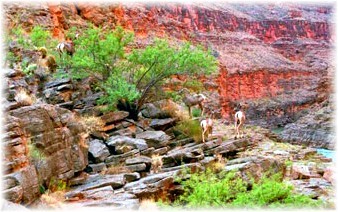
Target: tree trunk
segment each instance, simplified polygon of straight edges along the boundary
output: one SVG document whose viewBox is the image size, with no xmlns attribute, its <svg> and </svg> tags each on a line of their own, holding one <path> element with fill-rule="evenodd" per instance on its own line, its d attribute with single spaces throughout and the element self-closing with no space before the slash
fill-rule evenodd
<svg viewBox="0 0 338 212">
<path fill-rule="evenodd" d="M 132 119 L 136 121 L 138 120 L 138 114 L 140 111 L 140 110 L 135 102 L 131 102 L 124 100 L 126 99 L 120 99 L 122 100 L 118 100 L 117 107 L 120 110 L 129 112 L 129 114 L 128 118 Z"/>
</svg>

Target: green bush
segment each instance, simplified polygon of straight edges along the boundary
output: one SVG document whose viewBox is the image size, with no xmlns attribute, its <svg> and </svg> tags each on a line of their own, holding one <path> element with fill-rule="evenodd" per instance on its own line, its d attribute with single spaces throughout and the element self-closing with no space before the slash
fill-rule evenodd
<svg viewBox="0 0 338 212">
<path fill-rule="evenodd" d="M 323 206 L 322 201 L 314 200 L 307 196 L 294 193 L 292 186 L 282 181 L 281 174 L 276 174 L 269 177 L 265 176 L 257 182 L 245 182 L 239 175 L 234 172 L 223 172 L 216 174 L 208 169 L 204 172 L 191 175 L 190 179 L 182 182 L 184 192 L 175 203 L 191 208 L 200 207 L 246 208 L 279 208 L 284 207 L 288 208 L 313 207 L 319 207 Z"/>
<path fill-rule="evenodd" d="M 51 39 L 51 34 L 47 31 L 43 29 L 43 28 L 39 26 L 35 26 L 32 30 L 30 36 L 31 41 L 33 46 L 38 47 L 43 47 L 43 46 L 47 47 L 48 41 L 52 40 Z"/>
<path fill-rule="evenodd" d="M 201 109 L 197 108 L 192 108 L 192 116 L 195 117 L 200 117 L 202 112 Z"/>
<path fill-rule="evenodd" d="M 174 128 L 174 130 L 179 132 L 179 133 L 184 135 L 184 136 L 193 138 L 195 142 L 201 142 L 202 140 L 202 133 L 199 121 L 197 120 L 185 119 L 187 120 L 183 120 L 177 124 Z"/>
<path fill-rule="evenodd" d="M 193 80 L 187 80 L 183 85 L 183 87 L 187 88 L 192 91 L 195 92 L 200 92 L 204 90 L 204 86 L 203 83 L 196 79 L 191 79 Z"/>
</svg>

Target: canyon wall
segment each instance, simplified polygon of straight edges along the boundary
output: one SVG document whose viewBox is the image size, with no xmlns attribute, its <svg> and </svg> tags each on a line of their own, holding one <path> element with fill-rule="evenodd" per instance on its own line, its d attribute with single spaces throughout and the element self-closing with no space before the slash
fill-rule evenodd
<svg viewBox="0 0 338 212">
<path fill-rule="evenodd" d="M 272 128 L 282 126 L 296 120 L 301 113 L 311 105 L 322 102 L 332 90 L 328 85 L 324 90 L 320 86 L 323 78 L 331 85 L 335 68 L 332 58 L 334 37 L 332 33 L 333 23 L 333 5 L 317 4 L 241 4 L 207 3 L 177 4 L 172 3 L 156 4 L 129 3 L 123 4 L 88 4 L 84 3 L 68 4 L 47 4 L 35 5 L 34 13 L 28 11 L 22 6 L 12 4 L 7 7 L 7 14 L 13 12 L 21 14 L 20 18 L 27 18 L 25 25 L 42 24 L 52 31 L 55 36 L 62 40 L 66 30 L 73 26 L 80 28 L 85 28 L 89 22 L 102 26 L 107 29 L 120 25 L 135 32 L 137 44 L 141 46 L 150 42 L 155 37 L 167 37 L 174 40 L 188 40 L 196 44 L 201 44 L 210 49 L 218 60 L 220 65 L 218 76 L 208 80 L 218 84 L 218 88 L 211 91 L 212 103 L 211 109 L 221 108 L 219 115 L 231 122 L 235 106 L 242 101 L 249 104 L 248 113 L 250 117 L 249 122 Z"/>
</svg>

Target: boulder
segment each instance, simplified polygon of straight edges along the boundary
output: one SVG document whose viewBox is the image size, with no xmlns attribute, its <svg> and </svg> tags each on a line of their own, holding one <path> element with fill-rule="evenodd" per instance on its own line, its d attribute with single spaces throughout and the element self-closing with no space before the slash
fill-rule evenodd
<svg viewBox="0 0 338 212">
<path fill-rule="evenodd" d="M 273 174 L 273 173 L 277 173 L 283 171 L 284 167 L 284 164 L 280 161 L 279 160 L 272 157 L 256 156 L 258 157 L 252 157 L 240 158 L 232 160 L 229 160 L 224 168 L 228 171 L 233 170 L 238 170 L 241 174 L 244 180 L 250 181 L 252 177 L 256 180 L 260 179 L 263 175 L 264 173 L 269 172 Z"/>
<path fill-rule="evenodd" d="M 333 182 L 334 184 L 334 177 L 335 173 L 334 175 L 335 172 L 333 167 L 328 167 L 324 172 L 323 178 L 332 184 Z"/>
<path fill-rule="evenodd" d="M 140 151 L 144 150 L 148 148 L 148 146 L 145 140 L 144 139 L 132 138 L 131 137 L 116 135 L 118 136 L 112 136 L 108 139 L 107 144 L 110 146 L 117 148 L 120 146 L 127 145 L 131 146 L 140 150 Z"/>
<path fill-rule="evenodd" d="M 127 169 L 131 172 L 142 172 L 149 171 L 149 170 L 148 166 L 144 163 L 137 163 L 139 164 L 127 165 L 126 168 Z"/>
<path fill-rule="evenodd" d="M 93 161 L 93 162 L 98 163 L 102 162 L 110 155 L 109 150 L 106 145 L 105 145 L 103 141 L 96 139 L 89 141 L 89 147 L 88 151 Z"/>
<path fill-rule="evenodd" d="M 168 118 L 164 119 L 152 119 L 152 120 L 149 126 L 150 127 L 156 130 L 160 130 L 164 131 L 168 129 L 169 128 L 174 126 L 176 122 L 176 119 L 174 118 Z"/>
<path fill-rule="evenodd" d="M 174 149 L 170 151 L 165 155 L 162 157 L 163 165 L 164 167 L 168 167 L 176 165 L 180 165 L 183 163 L 189 163 L 196 162 L 200 160 L 204 159 L 204 155 L 203 150 L 202 148 L 203 144 L 194 145 L 196 144 L 194 144 L 191 146 L 188 145 L 183 147 Z"/>
<path fill-rule="evenodd" d="M 317 172 L 316 168 L 312 166 L 303 164 L 301 163 L 294 163 L 293 165 L 292 163 L 291 174 L 291 178 L 294 179 L 304 179 L 315 178 L 319 178 L 321 177 Z"/>
<path fill-rule="evenodd" d="M 93 172 L 95 173 L 100 172 L 106 169 L 107 168 L 106 164 L 102 162 L 103 163 L 93 164 L 88 164 L 88 166 L 85 171 L 89 172 Z"/>
<path fill-rule="evenodd" d="M 162 111 L 162 110 L 157 107 L 152 103 L 149 103 L 144 105 L 142 110 L 141 111 L 141 112 L 143 116 L 144 117 L 153 119 L 158 118 L 165 118 L 169 117 L 167 113 Z"/>
<path fill-rule="evenodd" d="M 140 133 L 136 134 L 136 138 L 140 139 L 144 139 L 147 143 L 148 147 L 152 147 L 157 148 L 161 147 L 166 146 L 169 141 L 171 137 L 166 134 L 165 132 L 161 131 L 147 131 Z"/>
<path fill-rule="evenodd" d="M 167 191 L 170 187 L 174 186 L 174 177 L 177 175 L 178 171 L 172 171 L 168 172 L 155 174 L 150 175 L 139 180 L 134 182 L 128 183 L 124 186 L 124 189 L 134 194 L 139 198 L 146 198 L 153 195 L 155 197 L 163 192 Z"/>
</svg>

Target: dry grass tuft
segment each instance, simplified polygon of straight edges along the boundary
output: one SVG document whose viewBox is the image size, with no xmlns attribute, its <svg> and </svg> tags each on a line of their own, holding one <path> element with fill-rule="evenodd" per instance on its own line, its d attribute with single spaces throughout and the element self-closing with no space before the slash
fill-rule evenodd
<svg viewBox="0 0 338 212">
<path fill-rule="evenodd" d="M 47 193 L 41 195 L 40 199 L 41 203 L 40 207 L 49 208 L 55 209 L 62 208 L 63 204 L 65 201 L 65 191 L 58 191 L 51 193 L 47 192 Z"/>
<path fill-rule="evenodd" d="M 158 155 L 153 155 L 152 158 L 152 167 L 153 173 L 159 173 L 157 172 L 161 171 L 163 164 L 162 160 L 162 156 Z"/>
<path fill-rule="evenodd" d="M 100 117 L 90 116 L 82 116 L 84 117 L 80 117 L 80 122 L 81 122 L 85 125 L 87 133 L 91 133 L 97 131 L 95 132 L 99 131 L 98 132 L 102 131 L 105 125 L 105 123 Z"/>
<path fill-rule="evenodd" d="M 144 211 L 159 211 L 159 209 L 154 199 L 143 199 L 142 201 L 141 199 L 139 210 Z"/>
<path fill-rule="evenodd" d="M 17 102 L 22 106 L 28 106 L 32 105 L 35 101 L 35 99 L 30 95 L 28 93 L 24 88 L 19 88 L 14 98 L 16 101 Z"/>
</svg>

